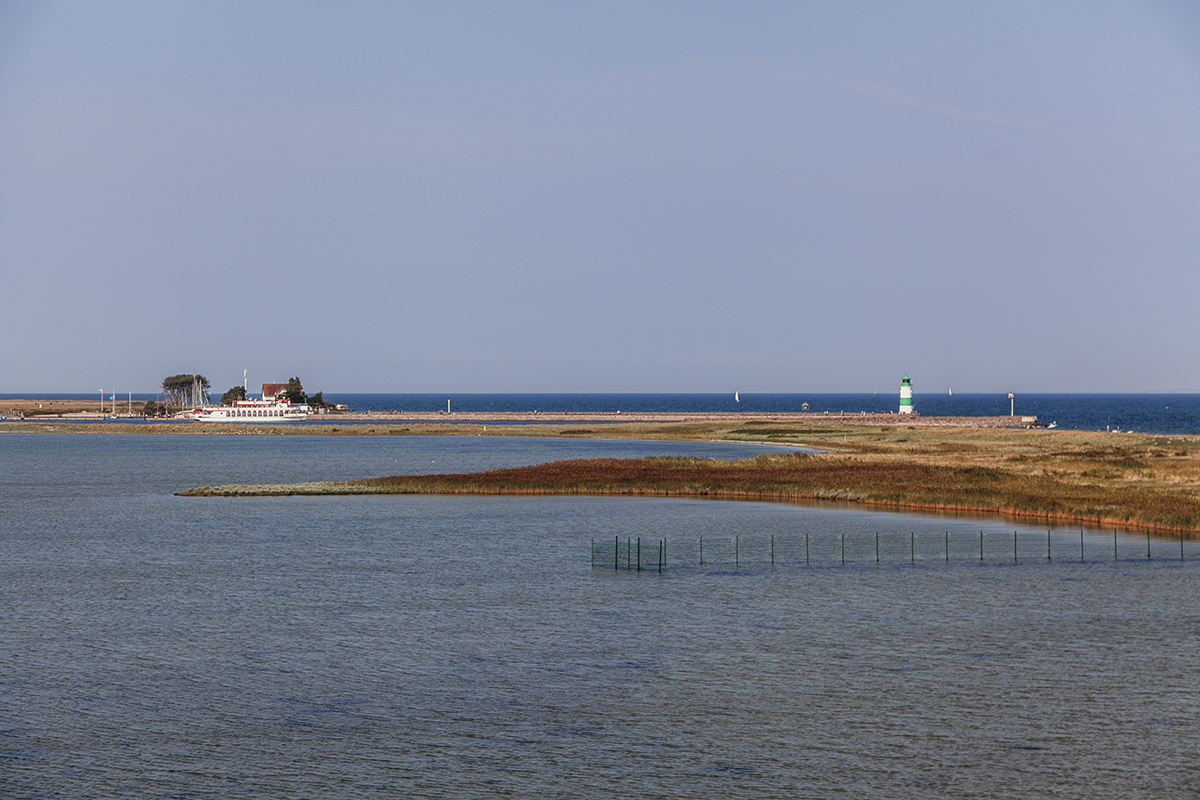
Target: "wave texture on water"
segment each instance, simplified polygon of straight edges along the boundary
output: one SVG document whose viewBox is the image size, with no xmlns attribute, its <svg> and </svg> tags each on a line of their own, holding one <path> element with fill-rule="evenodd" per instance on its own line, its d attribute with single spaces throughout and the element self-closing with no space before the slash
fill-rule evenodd
<svg viewBox="0 0 1200 800">
<path fill-rule="evenodd" d="M 0 691 L 0 795 L 15 797 L 736 797 L 1059 798 L 1196 796 L 1200 705 L 1194 687 L 1200 624 L 1200 550 L 1166 539 L 1015 526 L 997 522 L 762 503 L 607 497 L 178 498 L 171 491 L 200 482 L 262 482 L 394 472 L 464 471 L 544 461 L 563 452 L 639 455 L 749 452 L 752 446 L 471 437 L 159 437 L 50 434 L 0 435 L 0 635 L 5 655 Z M 667 541 L 673 565 L 661 573 L 592 564 L 637 538 Z"/>
</svg>

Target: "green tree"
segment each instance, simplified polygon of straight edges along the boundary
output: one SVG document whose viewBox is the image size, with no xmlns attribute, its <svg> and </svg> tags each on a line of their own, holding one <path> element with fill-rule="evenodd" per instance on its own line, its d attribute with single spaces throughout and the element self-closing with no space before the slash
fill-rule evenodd
<svg viewBox="0 0 1200 800">
<path fill-rule="evenodd" d="M 244 386 L 234 386 L 222 395 L 221 400 L 221 404 L 227 406 L 232 406 L 236 401 L 247 399 L 247 394 Z"/>
<path fill-rule="evenodd" d="M 310 406 L 320 408 L 328 405 L 323 397 L 323 392 L 317 392 L 317 393 L 309 396 L 307 401 Z"/>
<path fill-rule="evenodd" d="M 204 405 L 207 401 L 207 396 L 210 386 L 208 379 L 198 374 L 180 374 L 166 377 L 162 383 L 162 388 L 166 396 L 168 404 L 178 406 L 193 405 Z"/>
<path fill-rule="evenodd" d="M 161 403 L 151 400 L 145 402 L 142 411 L 142 416 L 149 417 L 159 416 L 166 413 L 166 407 Z"/>
<path fill-rule="evenodd" d="M 300 379 L 297 377 L 293 377 L 288 380 L 285 388 L 281 394 L 288 402 L 300 404 L 307 402 L 307 397 L 304 392 Z"/>
</svg>

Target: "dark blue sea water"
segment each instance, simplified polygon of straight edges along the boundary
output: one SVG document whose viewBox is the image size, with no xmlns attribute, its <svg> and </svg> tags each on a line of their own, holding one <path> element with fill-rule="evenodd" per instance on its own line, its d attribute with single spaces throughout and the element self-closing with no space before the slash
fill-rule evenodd
<svg viewBox="0 0 1200 800">
<path fill-rule="evenodd" d="M 451 411 L 555 412 L 802 412 L 806 403 L 810 412 L 886 412 L 898 409 L 898 394 L 836 393 L 741 394 L 736 401 L 733 394 L 536 394 L 324 393 L 327 401 L 349 405 L 353 410 L 429 412 L 445 411 L 449 400 Z M 1161 434 L 1200 434 L 1200 394 L 1019 394 L 1010 402 L 1007 394 L 947 394 L 915 393 L 914 404 L 918 412 L 927 416 L 999 416 L 1003 415 L 1036 416 L 1040 423 L 1075 430 L 1117 430 Z M 36 395 L 48 399 L 97 399 L 98 394 Z M 133 407 L 157 395 L 133 394 Z M 130 401 L 117 397 L 117 411 L 122 414 Z M 0 395 L 0 414 L 3 410 L 3 399 L 19 395 Z"/>
</svg>

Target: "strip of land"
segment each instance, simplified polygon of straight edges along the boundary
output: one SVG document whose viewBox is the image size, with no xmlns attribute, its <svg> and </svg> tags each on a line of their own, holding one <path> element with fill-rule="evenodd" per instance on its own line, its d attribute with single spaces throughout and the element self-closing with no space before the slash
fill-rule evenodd
<svg viewBox="0 0 1200 800">
<path fill-rule="evenodd" d="M 199 487 L 179 494 L 215 496 L 442 493 L 465 494 L 596 494 L 853 502 L 872 507 L 975 514 L 1060 524 L 1200 534 L 1200 436 L 1162 436 L 1022 428 L 1021 417 L 943 418 L 858 412 L 771 414 L 739 413 L 667 414 L 471 412 L 322 415 L 304 424 L 208 424 L 170 420 L 139 422 L 118 420 L 82 421 L 65 405 L 38 410 L 64 416 L 0 421 L 0 434 L 20 432 L 163 435 L 277 435 L 504 436 L 748 442 L 815 448 L 821 454 L 777 454 L 736 462 L 682 459 L 592 460 L 461 475 L 417 475 L 371 478 L 343 483 Z"/>
<path fill-rule="evenodd" d="M 380 425 L 376 434 L 543 436 L 724 441 L 806 446 L 822 452 L 772 454 L 735 462 L 701 459 L 584 460 L 471 474 L 379 477 L 341 483 L 199 487 L 180 494 L 199 496 L 402 494 L 497 494 L 620 495 L 857 502 L 871 507 L 974 514 L 1059 524 L 1196 534 L 1200 529 L 1200 438 L 960 425 L 922 426 L 917 418 L 890 425 L 865 425 L 798 415 L 778 415 L 769 419 L 732 418 L 716 421 L 685 416 L 685 420 L 596 425 Z M 364 433 L 362 425 L 344 426 L 346 433 Z"/>
<path fill-rule="evenodd" d="M 330 432 L 330 426 L 367 423 L 381 425 L 411 424 L 432 425 L 604 424 L 712 422 L 731 423 L 782 421 L 875 426 L 1002 428 L 1037 426 L 1037 417 L 1009 416 L 937 417 L 889 412 L 848 411 L 802 412 L 686 412 L 546 411 L 524 411 L 414 412 L 396 411 L 374 412 L 334 412 L 311 415 L 303 424 L 290 426 L 285 433 L 320 434 Z M 0 403 L 10 417 L 8 429 L 17 430 L 14 425 L 38 423 L 87 422 L 89 432 L 108 432 L 97 425 L 146 425 L 144 432 L 124 427 L 121 432 L 222 433 L 231 425 L 239 425 L 260 433 L 259 428 L 279 427 L 280 423 L 256 426 L 251 423 L 202 423 L 166 417 L 145 420 L 119 403 L 114 411 L 108 403 L 101 409 L 98 401 L 66 400 L 7 400 Z"/>
</svg>

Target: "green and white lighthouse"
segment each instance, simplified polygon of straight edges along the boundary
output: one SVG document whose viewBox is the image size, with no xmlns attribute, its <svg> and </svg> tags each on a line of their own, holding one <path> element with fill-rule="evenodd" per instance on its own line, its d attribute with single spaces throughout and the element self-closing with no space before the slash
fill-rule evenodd
<svg viewBox="0 0 1200 800">
<path fill-rule="evenodd" d="M 906 373 L 900 385 L 900 396 L 899 413 L 904 414 L 910 414 L 914 412 L 913 403 L 913 391 L 911 381 Z"/>
</svg>

